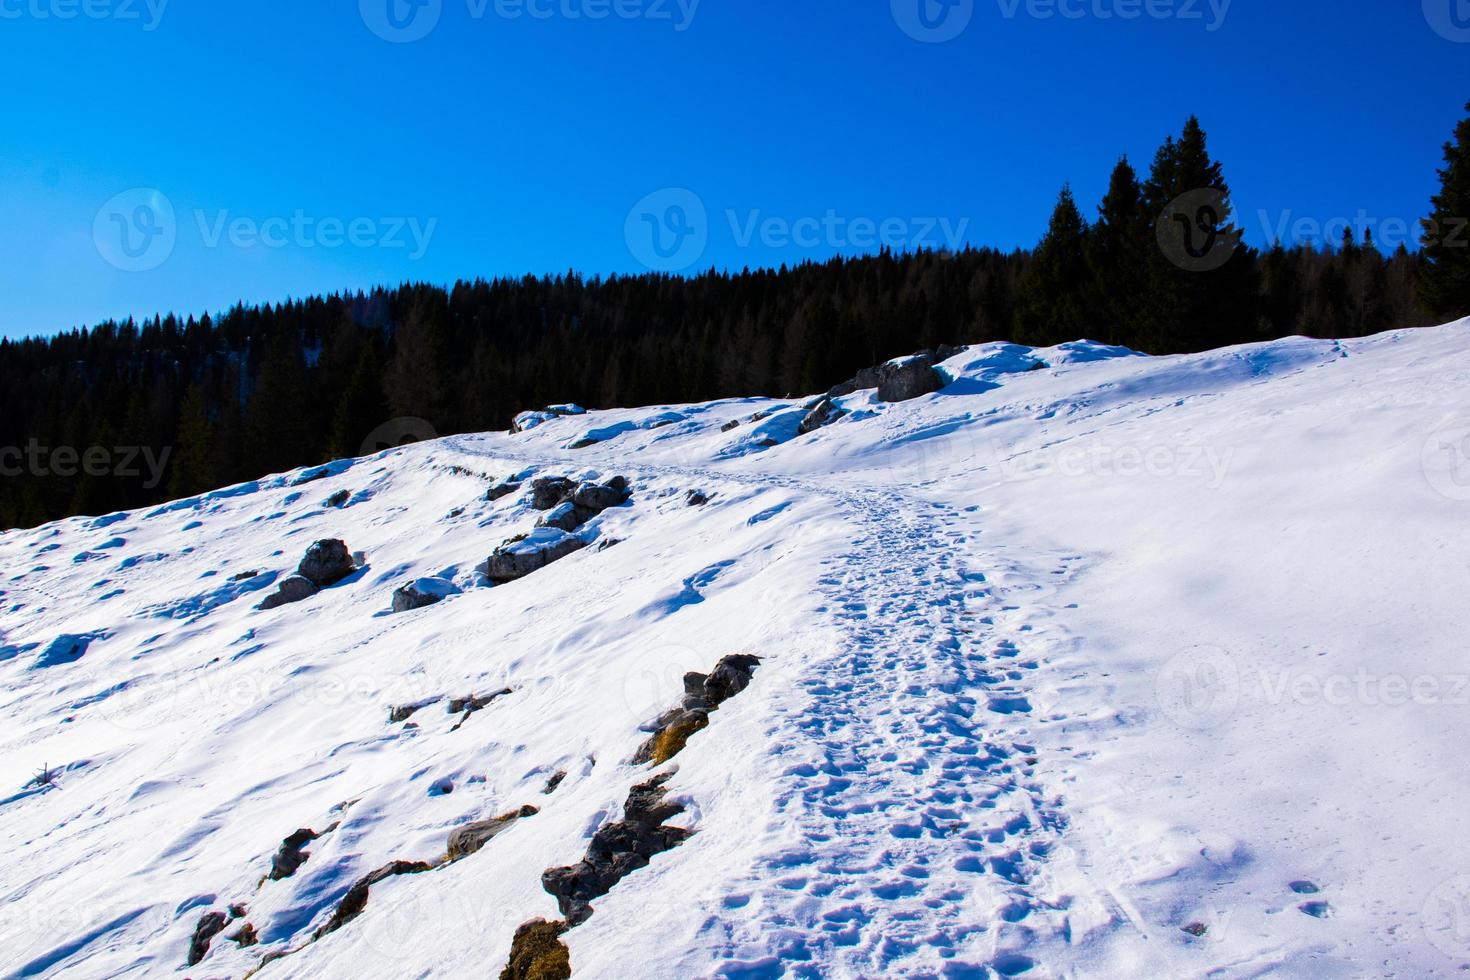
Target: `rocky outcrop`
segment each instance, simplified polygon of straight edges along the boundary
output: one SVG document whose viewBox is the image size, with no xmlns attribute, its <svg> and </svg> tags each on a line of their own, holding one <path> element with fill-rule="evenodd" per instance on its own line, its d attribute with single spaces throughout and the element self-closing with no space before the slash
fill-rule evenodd
<svg viewBox="0 0 1470 980">
<path fill-rule="evenodd" d="M 329 508 L 338 509 L 345 507 L 350 500 L 351 496 L 350 491 L 342 489 L 329 496 L 324 505 Z"/>
<path fill-rule="evenodd" d="M 198 965 L 208 953 L 213 938 L 225 929 L 228 920 L 224 914 L 216 911 L 212 911 L 205 914 L 199 921 L 190 942 L 186 965 L 192 967 Z"/>
<path fill-rule="evenodd" d="M 564 477 L 540 477 L 531 482 L 531 506 L 537 511 L 549 511 L 566 501 L 577 488 L 577 484 Z"/>
<path fill-rule="evenodd" d="M 567 931 L 567 924 L 560 922 L 549 922 L 537 918 L 520 926 L 514 936 L 509 962 L 500 975 L 499 980 L 570 980 L 571 974 L 569 949 L 559 938 Z"/>
<path fill-rule="evenodd" d="M 860 390 L 876 389 L 879 400 L 887 402 L 897 402 L 909 400 L 940 390 L 948 384 L 948 378 L 935 365 L 960 353 L 962 348 L 943 346 L 935 350 L 925 350 L 909 357 L 895 359 L 880 365 L 860 370 L 854 378 L 833 387 L 825 398 L 832 400 L 850 395 Z"/>
<path fill-rule="evenodd" d="M 458 588 L 451 582 L 444 579 L 432 578 L 424 578 L 405 585 L 395 591 L 392 598 L 392 609 L 394 613 L 401 613 L 423 608 L 439 603 L 446 598 L 459 592 Z"/>
<path fill-rule="evenodd" d="M 317 541 L 309 548 L 296 573 L 320 588 L 326 588 L 339 582 L 356 571 L 351 552 L 343 541 L 335 539 Z"/>
<path fill-rule="evenodd" d="M 279 582 L 277 592 L 266 598 L 257 608 L 267 610 L 308 599 L 322 589 L 336 584 L 357 571 L 357 564 L 343 540 L 329 539 L 316 542 L 308 550 L 294 575 Z"/>
<path fill-rule="evenodd" d="M 305 846 L 337 828 L 334 824 L 321 834 L 307 828 L 299 829 L 285 839 L 273 857 L 271 870 L 268 876 L 270 880 L 281 880 L 292 877 L 296 872 L 309 858 L 310 854 L 304 850 Z"/>
<path fill-rule="evenodd" d="M 317 940 L 340 929 L 361 914 L 366 907 L 372 886 L 390 877 L 421 873 L 432 870 L 434 866 L 423 862 L 394 861 L 359 880 L 348 890 L 329 920 L 315 932 L 312 939 Z"/>
<path fill-rule="evenodd" d="M 522 819 L 539 814 L 538 808 L 527 805 L 515 811 L 490 819 L 468 824 L 454 830 L 448 838 L 447 855 L 449 861 L 457 861 L 476 853 L 484 847 L 487 843 Z"/>
<path fill-rule="evenodd" d="M 261 610 L 269 610 L 308 599 L 320 592 L 319 588 L 306 578 L 298 575 L 286 578 L 279 583 L 277 592 L 269 596 L 257 607 Z"/>
<path fill-rule="evenodd" d="M 566 404 L 549 406 L 543 410 L 522 412 L 514 418 L 511 431 L 512 435 L 527 432 L 559 417 L 576 416 L 587 414 L 586 409 L 574 404 Z"/>
<path fill-rule="evenodd" d="M 490 556 L 485 567 L 487 576 L 492 582 L 503 584 L 523 578 L 586 547 L 585 541 L 558 528 L 539 528 L 530 535 L 502 546 Z"/>
<path fill-rule="evenodd" d="M 683 807 L 666 801 L 664 785 L 672 774 L 664 774 L 634 788 L 625 803 L 623 820 L 603 826 L 594 835 L 583 860 L 572 866 L 547 870 L 542 876 L 543 888 L 557 900 L 568 927 L 575 927 L 592 916 L 592 901 L 605 895 L 626 876 L 648 865 L 653 857 L 676 847 L 692 836 L 689 830 L 664 825 L 667 820 L 684 811 Z"/>
<path fill-rule="evenodd" d="M 913 357 L 884 364 L 880 370 L 878 390 L 879 399 L 886 402 L 898 402 L 910 400 L 942 389 L 948 381 L 931 359 L 921 354 Z"/>
<path fill-rule="evenodd" d="M 494 502 L 518 492 L 522 487 L 522 483 L 508 479 L 490 487 L 485 496 L 486 502 Z"/>
<path fill-rule="evenodd" d="M 703 491 L 698 489 L 687 491 L 685 498 L 686 505 L 692 507 L 702 507 L 709 503 L 710 499 L 709 495 Z"/>
<path fill-rule="evenodd" d="M 755 670 L 761 662 L 759 658 L 749 655 L 732 655 L 722 659 L 710 676 L 692 672 L 684 676 L 685 693 L 680 706 L 667 712 L 656 721 L 653 734 L 640 748 L 631 761 L 636 765 L 651 763 L 662 766 L 685 748 L 689 738 L 709 725 L 709 715 L 730 699 L 742 692 L 751 682 Z"/>
<path fill-rule="evenodd" d="M 800 423 L 797 432 L 802 435 L 808 434 L 833 423 L 847 413 L 829 397 L 823 397 L 814 405 Z"/>
</svg>

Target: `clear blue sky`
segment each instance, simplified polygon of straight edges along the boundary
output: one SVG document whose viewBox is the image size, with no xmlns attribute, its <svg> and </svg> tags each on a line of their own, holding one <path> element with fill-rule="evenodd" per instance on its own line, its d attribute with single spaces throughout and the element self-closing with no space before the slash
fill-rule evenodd
<svg viewBox="0 0 1470 980">
<path fill-rule="evenodd" d="M 1470 97 L 1470 6 L 1462 0 L 1232 0 L 1134 0 L 960 0 L 954 9 L 921 0 L 699 0 L 597 0 L 412 0 L 250 0 L 0 0 L 0 219 L 0 333 L 12 336 L 71 328 L 114 316 L 222 310 L 236 300 L 261 301 L 403 281 L 563 271 L 634 272 L 659 262 L 741 268 L 864 250 L 882 221 L 896 239 L 941 245 L 948 233 L 1001 248 L 1034 243 L 1065 180 L 1091 212 L 1119 153 L 1145 166 L 1159 142 L 1193 111 L 1202 118 L 1226 170 L 1249 241 L 1269 240 L 1260 218 L 1413 220 L 1426 212 L 1441 148 Z M 699 221 L 688 196 L 650 193 L 683 187 L 707 212 L 695 248 L 667 258 L 648 254 L 646 220 L 668 236 Z M 785 242 L 779 223 L 809 219 Z M 159 196 L 116 197 L 139 187 Z"/>
</svg>

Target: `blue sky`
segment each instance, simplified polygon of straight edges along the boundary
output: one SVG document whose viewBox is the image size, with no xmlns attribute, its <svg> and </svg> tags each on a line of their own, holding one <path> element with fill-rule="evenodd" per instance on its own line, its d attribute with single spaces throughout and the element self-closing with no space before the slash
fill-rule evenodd
<svg viewBox="0 0 1470 980">
<path fill-rule="evenodd" d="M 1470 0 L 571 0 L 251 0 L 0 0 L 0 82 L 6 91 L 0 137 L 0 333 L 11 336 L 68 329 L 112 316 L 220 310 L 237 300 L 264 301 L 377 284 L 575 270 L 591 273 L 768 265 L 873 249 L 877 243 L 1031 245 L 1065 180 L 1090 212 L 1119 153 L 1145 166 L 1162 138 L 1199 113 L 1225 166 L 1248 241 L 1366 217 L 1382 239 L 1426 212 L 1442 145 L 1470 97 Z"/>
</svg>

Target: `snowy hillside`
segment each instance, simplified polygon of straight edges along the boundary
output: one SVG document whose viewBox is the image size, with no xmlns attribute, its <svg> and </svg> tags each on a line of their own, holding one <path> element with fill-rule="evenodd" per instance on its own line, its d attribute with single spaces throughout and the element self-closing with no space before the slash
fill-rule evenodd
<svg viewBox="0 0 1470 980">
<path fill-rule="evenodd" d="M 1085 343 L 1044 350 L 987 344 L 945 360 L 943 391 L 889 404 L 866 388 L 835 398 L 809 433 L 812 400 L 751 400 L 528 418 L 525 432 L 457 437 L 252 483 L 158 508 L 0 535 L 0 977 L 498 977 L 524 922 L 574 920 L 563 941 L 575 977 L 1448 977 L 1470 965 L 1470 778 L 1464 766 L 1470 679 L 1470 323 L 1350 342 L 1297 340 L 1157 359 Z M 338 538 L 355 554 L 296 601 L 262 610 L 316 542 Z M 626 865 L 583 916 L 542 887 L 547 870 L 571 892 L 607 870 L 598 854 Z"/>
</svg>

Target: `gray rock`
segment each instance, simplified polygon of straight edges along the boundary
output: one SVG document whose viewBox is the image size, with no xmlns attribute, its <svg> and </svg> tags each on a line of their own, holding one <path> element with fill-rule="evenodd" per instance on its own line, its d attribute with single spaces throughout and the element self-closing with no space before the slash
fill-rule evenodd
<svg viewBox="0 0 1470 980">
<path fill-rule="evenodd" d="M 946 379 L 928 357 L 915 357 L 902 362 L 885 364 L 880 370 L 880 382 L 878 388 L 878 397 L 885 402 L 903 402 L 940 390 L 946 386 Z"/>
<path fill-rule="evenodd" d="M 563 477 L 540 477 L 531 482 L 531 506 L 538 511 L 549 511 L 566 501 L 577 489 L 576 484 Z"/>
<path fill-rule="evenodd" d="M 491 581 L 502 584 L 523 578 L 586 547 L 586 542 L 576 537 L 564 534 L 556 538 L 540 538 L 534 534 L 523 541 L 504 546 L 489 557 L 486 567 L 486 574 Z M 556 529 L 546 528 L 541 531 L 556 533 Z"/>
<path fill-rule="evenodd" d="M 628 495 L 626 488 L 620 489 L 610 485 L 601 485 L 585 483 L 577 487 L 572 497 L 573 503 L 582 508 L 598 513 L 610 508 L 619 506 L 627 501 Z"/>
<path fill-rule="evenodd" d="M 579 506 L 572 501 L 566 501 L 556 507 L 538 521 L 537 526 L 556 528 L 569 532 L 575 531 L 594 516 L 595 512 Z"/>
<path fill-rule="evenodd" d="M 191 967 L 199 964 L 208 953 L 212 939 L 226 927 L 227 921 L 225 914 L 215 911 L 211 911 L 202 916 L 197 925 L 190 944 L 186 965 Z"/>
<path fill-rule="evenodd" d="M 493 502 L 518 492 L 521 488 L 522 484 L 518 482 L 505 481 L 493 486 L 487 491 L 485 499 L 489 502 Z"/>
<path fill-rule="evenodd" d="M 729 432 L 740 427 L 741 423 L 740 419 L 734 419 L 727 423 L 721 427 L 721 432 Z"/>
<path fill-rule="evenodd" d="M 336 492 L 327 499 L 325 505 L 330 508 L 334 508 L 339 509 L 346 506 L 350 499 L 351 495 L 348 490 L 344 489 Z"/>
<path fill-rule="evenodd" d="M 392 599 L 392 609 L 394 613 L 401 613 L 427 607 L 443 601 L 445 595 L 427 591 L 421 591 L 414 582 L 398 588 L 394 593 Z"/>
<path fill-rule="evenodd" d="M 709 503 L 710 497 L 701 490 L 696 489 L 688 492 L 685 499 L 687 506 L 696 507 L 700 507 Z"/>
<path fill-rule="evenodd" d="M 272 858 L 272 866 L 269 876 L 270 880 L 281 880 L 292 877 L 303 863 L 307 861 L 309 853 L 304 850 L 305 846 L 335 829 L 338 825 L 334 824 L 321 834 L 307 828 L 299 829 L 283 840 L 279 848 Z"/>
<path fill-rule="evenodd" d="M 663 774 L 651 781 L 633 788 L 625 804 L 623 820 L 600 828 L 594 835 L 583 860 L 572 866 L 550 869 L 542 875 L 543 888 L 555 898 L 569 926 L 579 925 L 592 916 L 592 900 L 607 894 L 625 876 L 648 865 L 652 857 L 677 847 L 691 836 L 691 831 L 679 827 L 664 826 L 664 822 L 683 811 L 683 806 L 666 802 L 664 785 L 672 774 Z"/>
<path fill-rule="evenodd" d="M 457 861 L 478 852 L 491 840 L 520 820 L 540 813 L 538 808 L 527 805 L 518 810 L 490 819 L 468 824 L 453 831 L 448 840 L 447 853 L 449 861 Z"/>
<path fill-rule="evenodd" d="M 808 434 L 834 422 L 847 413 L 835 405 L 831 399 L 824 397 L 816 403 L 799 425 L 798 432 L 803 435 Z"/>
<path fill-rule="evenodd" d="M 329 539 L 316 542 L 308 550 L 298 569 L 298 574 L 320 588 L 325 588 L 338 582 L 352 574 L 355 568 L 351 552 L 342 540 Z"/>
<path fill-rule="evenodd" d="M 300 575 L 286 578 L 279 583 L 277 592 L 267 597 L 257 608 L 261 610 L 269 610 L 308 599 L 320 591 L 317 585 Z"/>
</svg>

